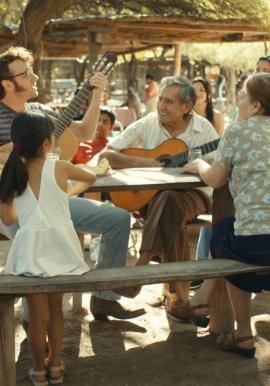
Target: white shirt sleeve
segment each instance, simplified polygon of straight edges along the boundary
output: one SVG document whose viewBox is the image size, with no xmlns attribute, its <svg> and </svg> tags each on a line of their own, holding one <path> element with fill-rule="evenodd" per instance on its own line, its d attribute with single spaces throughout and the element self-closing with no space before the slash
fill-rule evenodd
<svg viewBox="0 0 270 386">
<path fill-rule="evenodd" d="M 121 151 L 122 150 L 131 147 L 138 147 L 142 142 L 143 144 L 143 133 L 146 129 L 148 125 L 147 118 L 147 116 L 134 122 L 127 127 L 120 135 L 116 137 L 111 141 L 110 142 L 109 146 L 115 150 Z"/>
</svg>

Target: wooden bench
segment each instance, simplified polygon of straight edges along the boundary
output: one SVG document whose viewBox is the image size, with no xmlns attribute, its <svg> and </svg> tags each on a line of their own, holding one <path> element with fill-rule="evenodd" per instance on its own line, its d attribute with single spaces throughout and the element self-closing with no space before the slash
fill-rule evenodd
<svg viewBox="0 0 270 386">
<path fill-rule="evenodd" d="M 88 292 L 96 290 L 107 290 L 121 287 L 168 282 L 174 280 L 188 281 L 190 280 L 212 278 L 251 272 L 265 272 L 270 271 L 270 267 L 255 266 L 224 259 L 219 260 L 193 261 L 175 263 L 153 264 L 146 266 L 129 267 L 109 269 L 92 270 L 81 276 L 61 276 L 50 278 L 40 278 L 19 276 L 1 275 L 0 288 L 0 386 L 16 386 L 15 351 L 14 332 L 15 334 L 14 308 L 14 297 L 26 295 L 30 293 L 71 292 Z"/>
</svg>

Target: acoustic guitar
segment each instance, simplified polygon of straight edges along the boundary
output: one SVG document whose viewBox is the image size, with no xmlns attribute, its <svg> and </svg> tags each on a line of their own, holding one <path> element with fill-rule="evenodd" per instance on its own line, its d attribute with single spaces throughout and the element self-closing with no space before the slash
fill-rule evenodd
<svg viewBox="0 0 270 386">
<path fill-rule="evenodd" d="M 169 139 L 164 142 L 155 148 L 150 150 L 146 150 L 135 148 L 130 148 L 124 149 L 121 153 L 126 155 L 139 157 L 159 159 L 163 163 L 164 167 L 180 167 L 188 162 L 188 147 L 184 142 L 178 139 Z M 130 191 L 110 192 L 110 196 L 113 203 L 117 206 L 125 209 L 131 212 L 138 210 L 145 206 L 158 192 L 158 190 L 142 190 L 138 191 Z M 197 147 L 202 150 L 202 155 L 209 153 L 217 149 L 220 138 L 213 141 Z"/>
<path fill-rule="evenodd" d="M 76 153 L 78 145 L 80 141 L 69 128 L 70 125 L 74 118 L 79 114 L 82 104 L 89 101 L 90 95 L 93 88 L 88 81 L 85 81 L 79 91 L 68 105 L 59 119 L 51 116 L 55 127 L 54 134 L 58 144 L 56 146 L 61 148 L 61 152 L 60 159 L 71 160 Z M 113 52 L 106 52 L 92 67 L 92 73 L 101 72 L 107 76 L 113 68 L 117 60 L 117 55 Z M 8 143 L 0 146 L 0 152 L 10 152 L 12 149 L 12 143 Z"/>
</svg>

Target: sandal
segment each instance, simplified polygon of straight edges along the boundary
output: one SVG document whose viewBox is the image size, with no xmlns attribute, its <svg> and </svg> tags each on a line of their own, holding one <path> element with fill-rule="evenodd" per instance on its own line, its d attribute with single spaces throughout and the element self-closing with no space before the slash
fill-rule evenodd
<svg viewBox="0 0 270 386">
<path fill-rule="evenodd" d="M 173 320 L 184 323 L 188 323 L 192 322 L 196 326 L 204 328 L 208 326 L 209 322 L 208 312 L 204 315 L 199 315 L 195 313 L 196 310 L 203 309 L 209 309 L 209 304 L 201 304 L 192 306 L 189 301 L 183 302 L 176 302 L 169 306 L 167 299 L 165 302 L 165 308 L 167 313 Z"/>
<path fill-rule="evenodd" d="M 35 378 L 37 378 L 41 376 L 46 376 L 47 378 L 47 372 L 48 371 L 44 370 L 37 371 L 32 368 L 30 370 L 29 368 L 28 375 L 29 379 L 31 380 L 34 386 L 46 386 L 48 385 L 48 381 L 47 379 L 44 381 L 39 381 Z"/>
<path fill-rule="evenodd" d="M 48 375 L 50 384 L 59 384 L 63 383 L 64 377 L 64 373 L 65 367 L 63 362 L 61 360 L 61 362 L 60 366 L 54 366 L 48 367 Z"/>
<path fill-rule="evenodd" d="M 249 348 L 244 348 L 238 345 L 241 343 L 245 342 L 249 340 L 254 340 L 253 336 L 251 336 L 235 337 L 235 332 L 232 333 L 224 334 L 219 337 L 218 336 L 217 344 L 220 349 L 224 351 L 235 353 L 237 353 L 242 356 L 246 358 L 253 358 L 255 355 L 256 349 L 255 347 Z"/>
</svg>

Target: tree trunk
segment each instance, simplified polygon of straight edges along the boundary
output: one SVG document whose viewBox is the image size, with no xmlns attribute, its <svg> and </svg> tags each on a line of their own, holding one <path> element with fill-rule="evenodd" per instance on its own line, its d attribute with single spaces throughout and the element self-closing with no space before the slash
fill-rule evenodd
<svg viewBox="0 0 270 386">
<path fill-rule="evenodd" d="M 58 17 L 62 15 L 67 8 L 75 1 L 73 0 L 57 0 L 57 8 L 55 0 L 29 0 L 22 17 L 21 22 L 17 36 L 15 38 L 14 45 L 24 46 L 34 52 L 35 52 L 39 43 L 41 39 L 43 30 L 46 22 L 52 18 Z"/>
<path fill-rule="evenodd" d="M 64 12 L 75 0 L 57 0 L 57 8 L 54 0 L 29 0 L 22 17 L 20 27 L 13 43 L 13 45 L 25 47 L 33 52 L 35 59 L 35 71 L 39 76 L 38 86 L 39 88 L 39 101 L 45 101 L 45 96 L 43 84 L 41 77 L 41 64 L 40 60 L 43 55 L 41 42 L 43 29 L 47 21 L 53 18 L 61 16 Z"/>
</svg>

